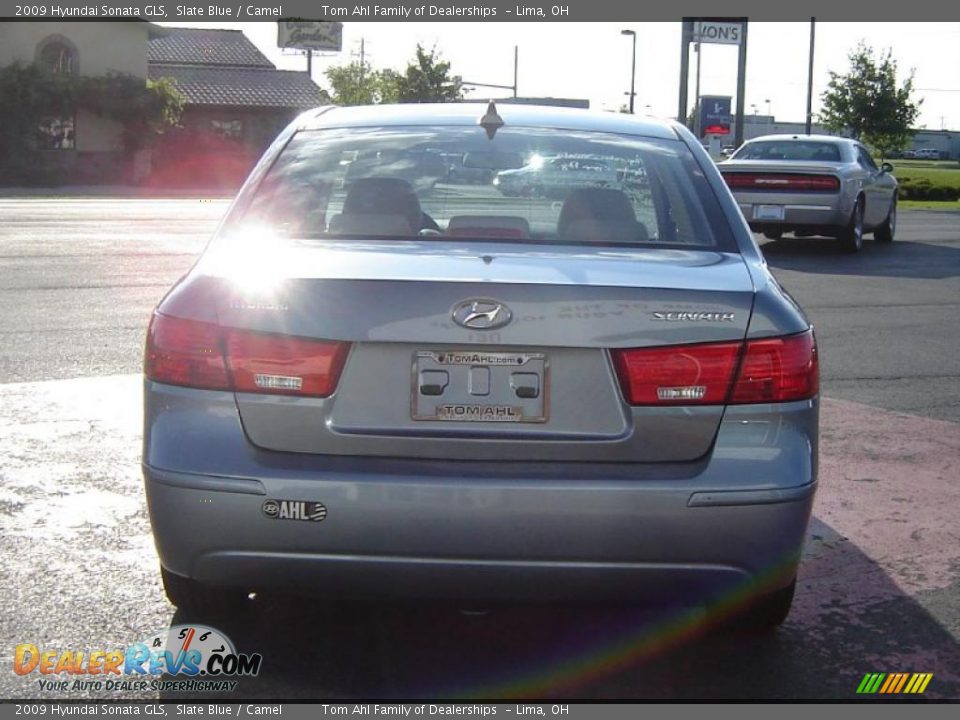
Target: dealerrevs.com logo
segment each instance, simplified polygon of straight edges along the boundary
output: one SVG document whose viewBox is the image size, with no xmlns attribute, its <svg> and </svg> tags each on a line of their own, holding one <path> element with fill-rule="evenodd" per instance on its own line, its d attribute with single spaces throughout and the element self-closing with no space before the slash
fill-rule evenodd
<svg viewBox="0 0 960 720">
<path fill-rule="evenodd" d="M 38 690 L 50 692 L 90 691 L 101 692 L 211 691 L 232 692 L 239 683 L 233 678 L 256 676 L 260 670 L 263 655 L 238 653 L 228 637 L 216 629 L 201 625 L 177 625 L 125 649 L 81 651 L 46 649 L 27 643 L 16 645 L 14 657 L 14 672 L 22 676 L 37 675 Z"/>
</svg>

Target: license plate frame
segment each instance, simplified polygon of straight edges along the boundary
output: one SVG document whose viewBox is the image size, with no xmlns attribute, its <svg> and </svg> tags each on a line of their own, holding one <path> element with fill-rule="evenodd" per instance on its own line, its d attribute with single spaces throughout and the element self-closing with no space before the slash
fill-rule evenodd
<svg viewBox="0 0 960 720">
<path fill-rule="evenodd" d="M 785 209 L 783 205 L 758 204 L 754 205 L 753 214 L 753 219 L 757 220 L 776 221 L 783 221 L 785 218 Z"/>
<path fill-rule="evenodd" d="M 415 421 L 449 424 L 472 423 L 487 425 L 521 425 L 546 423 L 549 419 L 549 360 L 546 353 L 529 351 L 451 350 L 421 350 L 414 353 L 411 378 L 411 418 Z M 426 379 L 425 372 L 439 374 L 440 380 L 435 383 Z M 429 389 L 431 394 L 424 394 L 424 388 Z"/>
</svg>

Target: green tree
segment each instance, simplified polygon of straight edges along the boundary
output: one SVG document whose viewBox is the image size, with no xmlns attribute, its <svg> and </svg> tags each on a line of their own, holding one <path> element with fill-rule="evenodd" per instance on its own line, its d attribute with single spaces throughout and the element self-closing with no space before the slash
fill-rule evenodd
<svg viewBox="0 0 960 720">
<path fill-rule="evenodd" d="M 332 100 L 335 104 L 344 106 L 365 105 L 397 102 L 397 94 L 396 73 L 391 70 L 376 70 L 367 62 L 354 61 L 346 65 L 328 68 L 325 74 L 332 89 Z"/>
<path fill-rule="evenodd" d="M 435 47 L 428 52 L 418 43 L 415 57 L 408 65 L 404 73 L 395 76 L 398 102 L 409 103 L 455 102 L 463 99 L 462 80 L 461 76 L 450 76 L 450 62 L 443 61 Z"/>
<path fill-rule="evenodd" d="M 850 64 L 849 72 L 842 74 L 831 71 L 828 88 L 822 95 L 823 107 L 820 114 L 820 121 L 833 131 L 850 131 L 852 135 L 877 149 L 882 155 L 905 148 L 913 134 L 911 128 L 917 119 L 922 100 L 912 101 L 914 74 L 912 70 L 900 86 L 897 82 L 897 64 L 890 49 L 877 57 L 872 48 L 861 41 L 848 57 Z"/>
</svg>

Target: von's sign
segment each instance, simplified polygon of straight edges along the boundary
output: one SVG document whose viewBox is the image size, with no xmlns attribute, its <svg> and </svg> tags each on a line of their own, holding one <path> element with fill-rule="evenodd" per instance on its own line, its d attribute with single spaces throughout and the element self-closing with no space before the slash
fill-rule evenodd
<svg viewBox="0 0 960 720">
<path fill-rule="evenodd" d="M 742 43 L 743 33 L 743 26 L 741 22 L 731 22 L 707 20 L 695 22 L 693 42 L 739 45 Z"/>
</svg>

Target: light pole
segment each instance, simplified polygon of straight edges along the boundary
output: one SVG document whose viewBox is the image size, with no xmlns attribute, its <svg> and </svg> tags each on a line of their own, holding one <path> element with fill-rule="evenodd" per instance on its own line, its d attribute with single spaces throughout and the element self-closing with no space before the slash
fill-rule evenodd
<svg viewBox="0 0 960 720">
<path fill-rule="evenodd" d="M 634 114 L 635 89 L 636 67 L 636 32 L 628 29 L 621 30 L 621 35 L 632 37 L 632 51 L 631 74 L 631 82 L 629 96 L 630 96 L 629 105 L 629 110 L 630 114 Z"/>
<path fill-rule="evenodd" d="M 768 98 L 763 101 L 766 103 L 767 109 L 767 115 L 771 117 L 772 119 L 772 115 L 771 102 Z"/>
</svg>

